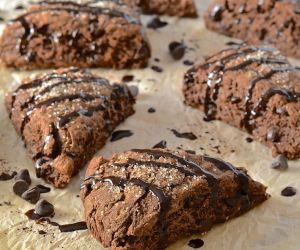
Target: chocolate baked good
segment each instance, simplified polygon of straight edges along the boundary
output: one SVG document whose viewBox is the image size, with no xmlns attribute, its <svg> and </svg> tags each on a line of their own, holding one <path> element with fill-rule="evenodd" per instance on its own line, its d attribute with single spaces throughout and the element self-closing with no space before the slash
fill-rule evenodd
<svg viewBox="0 0 300 250">
<path fill-rule="evenodd" d="M 11 67 L 31 69 L 36 68 L 48 68 L 52 67 L 56 68 L 73 66 L 80 67 L 97 67 L 126 68 L 141 68 L 147 65 L 150 54 L 150 47 L 142 27 L 139 17 L 136 12 L 124 5 L 120 5 L 116 3 L 104 1 L 101 6 L 94 6 L 90 4 L 79 4 L 69 1 L 44 1 L 30 6 L 24 14 L 11 21 L 6 27 L 0 40 L 0 57 L 4 65 Z"/>
<path fill-rule="evenodd" d="M 294 67 L 276 50 L 264 47 L 259 48 L 246 45 L 240 45 L 236 45 L 220 52 L 206 59 L 206 61 L 191 68 L 185 75 L 183 90 L 186 104 L 204 111 L 206 120 L 222 120 L 253 135 L 258 140 L 270 147 L 274 155 L 282 154 L 291 159 L 295 159 L 300 157 L 300 132 L 299 128 L 300 120 L 300 116 L 299 112 L 300 108 L 300 73 L 299 68 Z"/>
<path fill-rule="evenodd" d="M 71 68 L 41 75 L 33 79 L 25 79 L 21 85 L 13 92 L 6 94 L 6 105 L 11 119 L 17 131 L 21 136 L 31 157 L 36 163 L 37 176 L 43 178 L 57 187 L 65 187 L 70 181 L 71 177 L 75 175 L 90 159 L 97 150 L 104 146 L 106 140 L 117 125 L 134 112 L 133 105 L 135 101 L 126 85 L 110 84 L 108 80 L 94 75 L 87 71 Z"/>
<path fill-rule="evenodd" d="M 151 249 L 163 249 L 173 242 L 183 237 L 196 233 L 202 233 L 208 231 L 214 224 L 223 222 L 240 215 L 263 202 L 268 198 L 265 187 L 249 177 L 244 169 L 236 168 L 230 164 L 214 158 L 189 154 L 183 151 L 164 149 L 137 149 L 122 153 L 113 155 L 111 159 L 107 160 L 101 157 L 95 157 L 91 162 L 87 170 L 86 178 L 81 188 L 81 198 L 84 204 L 86 221 L 90 231 L 104 246 L 113 249 L 130 249 L 134 250 Z"/>
<path fill-rule="evenodd" d="M 294 0 L 238 0 L 213 0 L 208 9 L 205 15 L 206 26 L 210 29 L 228 36 L 236 37 L 254 45 L 266 44 L 270 44 L 276 47 L 285 55 L 293 57 L 300 58 L 300 52 L 299 48 L 300 42 L 300 1 Z"/>
<path fill-rule="evenodd" d="M 122 0 L 126 3 L 131 6 L 136 6 L 140 7 L 143 13 L 148 14 L 154 14 L 175 16 L 184 17 L 197 17 L 197 9 L 194 0 Z"/>
</svg>

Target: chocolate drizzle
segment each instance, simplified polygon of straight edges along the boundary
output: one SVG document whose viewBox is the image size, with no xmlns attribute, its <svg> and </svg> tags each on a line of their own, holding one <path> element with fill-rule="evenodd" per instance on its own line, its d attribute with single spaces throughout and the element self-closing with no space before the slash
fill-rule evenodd
<svg viewBox="0 0 300 250">
<path fill-rule="evenodd" d="M 294 71 L 298 69 L 290 65 L 287 60 L 275 57 L 271 57 L 270 54 L 275 50 L 266 48 L 257 48 L 248 46 L 244 44 L 233 43 L 233 48 L 226 49 L 207 59 L 209 61 L 200 67 L 207 70 L 211 65 L 215 64 L 208 74 L 207 85 L 205 92 L 204 107 L 205 116 L 204 120 L 208 121 L 216 119 L 217 107 L 216 101 L 218 98 L 219 90 L 222 84 L 224 72 L 243 70 L 252 64 L 263 65 L 267 65 L 270 69 L 268 72 L 262 75 L 260 74 L 250 82 L 247 92 L 245 95 L 245 114 L 241 122 L 241 126 L 245 128 L 250 133 L 252 133 L 255 124 L 251 121 L 258 117 L 266 108 L 268 102 L 272 96 L 277 95 L 284 96 L 288 102 L 295 102 L 300 95 L 300 93 L 289 90 L 286 88 L 272 87 L 265 92 L 257 104 L 252 104 L 252 98 L 254 90 L 258 83 L 269 79 L 278 73 L 289 72 Z M 245 57 L 245 60 L 235 66 L 226 67 L 227 64 L 239 58 L 240 57 Z M 226 52 L 230 53 L 220 59 L 210 60 Z M 262 53 L 261 57 L 257 58 L 249 55 L 254 53 Z M 194 74 L 195 68 L 188 74 Z M 190 80 L 186 79 L 186 83 L 188 84 Z M 233 49 L 233 54 L 228 52 Z M 240 101 L 232 103 L 239 103 Z"/>
</svg>

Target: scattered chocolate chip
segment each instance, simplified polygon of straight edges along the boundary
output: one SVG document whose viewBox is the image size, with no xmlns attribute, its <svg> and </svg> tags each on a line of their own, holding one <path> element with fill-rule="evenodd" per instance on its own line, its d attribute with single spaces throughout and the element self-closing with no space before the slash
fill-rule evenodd
<svg viewBox="0 0 300 250">
<path fill-rule="evenodd" d="M 70 232 L 82 230 L 86 230 L 87 229 L 87 225 L 86 222 L 82 221 L 83 222 L 78 222 L 70 224 L 60 225 L 59 224 L 59 228 L 60 232 Z"/>
<path fill-rule="evenodd" d="M 271 166 L 273 169 L 284 170 L 288 169 L 288 163 L 287 158 L 283 155 L 278 155 L 274 160 L 271 165 Z"/>
<path fill-rule="evenodd" d="M 253 141 L 253 139 L 249 137 L 246 138 L 247 143 L 252 143 Z"/>
<path fill-rule="evenodd" d="M 27 182 L 28 185 L 31 185 L 31 180 L 29 172 L 27 169 L 23 169 L 21 170 L 17 173 L 17 174 L 15 178 L 17 180 L 23 180 L 23 181 Z"/>
<path fill-rule="evenodd" d="M 40 198 L 40 193 L 38 189 L 38 188 L 35 187 L 31 189 L 24 192 L 21 197 L 25 200 L 33 204 L 36 204 Z"/>
<path fill-rule="evenodd" d="M 192 140 L 196 140 L 197 139 L 197 135 L 196 137 L 192 132 L 189 132 L 181 133 L 175 130 L 176 129 L 171 129 L 171 130 L 176 137 L 181 138 Z"/>
<path fill-rule="evenodd" d="M 158 29 L 166 26 L 167 24 L 168 26 L 168 22 L 162 21 L 161 21 L 159 17 L 155 16 L 157 17 L 152 18 L 147 24 L 147 27 L 153 29 Z"/>
<path fill-rule="evenodd" d="M 51 188 L 43 185 L 38 184 L 40 185 L 37 185 L 36 187 L 40 193 L 47 193 L 51 191 Z"/>
<path fill-rule="evenodd" d="M 148 109 L 148 113 L 155 113 L 156 112 L 155 108 L 152 107 Z"/>
<path fill-rule="evenodd" d="M 16 195 L 21 196 L 24 192 L 28 190 L 29 187 L 28 183 L 23 180 L 18 180 L 14 183 L 13 188 L 13 190 Z"/>
<path fill-rule="evenodd" d="M 156 62 L 160 62 L 160 59 L 158 58 L 154 58 L 155 63 Z"/>
<path fill-rule="evenodd" d="M 133 135 L 133 132 L 129 130 L 120 130 L 113 132 L 111 138 L 110 142 L 111 141 L 112 142 L 120 140 L 124 138 L 129 137 Z"/>
<path fill-rule="evenodd" d="M 52 215 L 54 212 L 54 206 L 46 200 L 42 199 L 43 200 L 38 201 L 35 207 L 35 211 L 34 212 L 40 216 L 46 217 Z"/>
<path fill-rule="evenodd" d="M 279 140 L 279 136 L 278 129 L 277 127 L 272 127 L 268 129 L 267 134 L 267 140 L 273 142 L 277 142 Z"/>
<path fill-rule="evenodd" d="M 132 96 L 134 97 L 138 96 L 139 92 L 139 88 L 136 86 L 129 86 L 129 90 Z"/>
<path fill-rule="evenodd" d="M 217 21 L 217 22 L 222 20 L 222 15 L 223 11 L 222 6 L 218 5 L 215 5 L 210 14 L 211 17 L 213 21 Z"/>
<path fill-rule="evenodd" d="M 44 235 L 48 233 L 42 230 L 38 230 L 38 232 L 40 235 Z"/>
<path fill-rule="evenodd" d="M 182 43 L 175 41 L 174 41 L 169 44 L 169 49 L 171 56 L 172 54 L 173 59 L 178 60 L 182 59 L 184 56 L 186 48 L 186 46 Z"/>
<path fill-rule="evenodd" d="M 13 179 L 16 174 L 17 176 L 17 172 L 13 171 L 15 172 L 10 173 L 12 174 L 4 173 L 4 172 L 0 174 L 0 181 L 5 181 Z"/>
<path fill-rule="evenodd" d="M 152 68 L 151 69 L 154 71 L 158 72 L 159 73 L 163 72 L 163 69 L 161 67 L 154 65 L 150 67 Z"/>
<path fill-rule="evenodd" d="M 24 6 L 22 5 L 17 5 L 15 8 L 15 10 L 23 10 L 24 8 Z"/>
<path fill-rule="evenodd" d="M 122 82 L 128 83 L 126 82 L 132 82 L 134 79 L 134 75 L 124 75 L 122 79 Z"/>
<path fill-rule="evenodd" d="M 297 192 L 295 188 L 293 187 L 288 187 L 284 188 L 281 192 L 281 195 L 284 196 L 289 197 L 294 196 Z"/>
<path fill-rule="evenodd" d="M 183 64 L 187 66 L 191 66 L 194 65 L 194 61 L 189 60 L 185 60 L 184 59 Z"/>
<path fill-rule="evenodd" d="M 195 155 L 196 153 L 196 151 L 192 150 L 185 150 L 187 153 Z"/>
<path fill-rule="evenodd" d="M 163 140 L 161 141 L 152 147 L 155 148 L 166 148 L 167 146 L 167 141 L 165 140 Z"/>
<path fill-rule="evenodd" d="M 189 241 L 188 245 L 193 248 L 200 248 L 204 245 L 204 241 L 200 239 L 193 239 Z"/>
</svg>

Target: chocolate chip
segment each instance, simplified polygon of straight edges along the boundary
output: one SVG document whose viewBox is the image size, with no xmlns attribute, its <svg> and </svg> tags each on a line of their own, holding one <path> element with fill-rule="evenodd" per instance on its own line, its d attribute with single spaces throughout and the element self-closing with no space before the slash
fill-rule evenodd
<svg viewBox="0 0 300 250">
<path fill-rule="evenodd" d="M 200 248 L 204 245 L 204 241 L 200 239 L 193 239 L 189 241 L 188 245 L 193 248 Z"/>
<path fill-rule="evenodd" d="M 54 206 L 46 200 L 42 199 L 43 200 L 38 201 L 35 207 L 35 213 L 41 216 L 45 216 L 46 217 L 52 215 L 54 212 Z"/>
<path fill-rule="evenodd" d="M 129 90 L 132 96 L 134 97 L 138 96 L 139 92 L 139 88 L 136 86 L 129 86 Z"/>
<path fill-rule="evenodd" d="M 189 60 L 185 60 L 184 59 L 183 64 L 187 66 L 191 66 L 194 65 L 194 61 Z"/>
<path fill-rule="evenodd" d="M 44 235 L 48 233 L 47 232 L 43 230 L 38 230 L 38 232 L 40 235 Z"/>
<path fill-rule="evenodd" d="M 278 129 L 277 127 L 272 127 L 268 129 L 267 134 L 267 140 L 273 142 L 277 142 L 279 140 L 279 136 Z"/>
<path fill-rule="evenodd" d="M 27 189 L 28 191 L 29 186 L 28 183 L 23 180 L 18 180 L 14 183 L 13 188 L 13 190 L 16 195 L 21 196 Z"/>
<path fill-rule="evenodd" d="M 172 56 L 175 60 L 179 60 L 183 58 L 185 53 L 186 47 L 184 44 L 179 42 L 174 41 L 169 44 L 169 50 Z"/>
<path fill-rule="evenodd" d="M 281 192 L 281 195 L 284 196 L 289 197 L 294 196 L 297 192 L 295 188 L 293 187 L 288 187 L 284 188 Z"/>
<path fill-rule="evenodd" d="M 153 29 L 158 29 L 166 26 L 167 24 L 168 26 L 168 22 L 162 21 L 161 21 L 159 17 L 156 16 L 147 23 L 147 27 Z"/>
<path fill-rule="evenodd" d="M 271 166 L 273 169 L 284 170 L 288 169 L 288 163 L 287 158 L 283 155 L 278 155 L 274 160 L 271 165 Z"/>
<path fill-rule="evenodd" d="M 24 169 L 20 170 L 17 174 L 15 178 L 17 180 L 22 180 L 26 182 L 27 182 L 28 186 L 29 185 L 31 184 L 31 180 L 29 172 L 27 169 Z"/>
<path fill-rule="evenodd" d="M 33 204 L 36 204 L 37 202 L 40 198 L 40 193 L 38 189 L 38 188 L 35 187 L 31 189 L 26 191 L 22 194 L 22 198 L 27 201 Z"/>
<path fill-rule="evenodd" d="M 17 176 L 17 172 L 13 171 L 15 172 L 13 172 L 10 174 L 2 172 L 4 173 L 0 173 L 0 181 L 5 181 L 13 179 L 16 174 Z"/>
<path fill-rule="evenodd" d="M 155 148 L 166 148 L 167 146 L 167 141 L 165 140 L 163 140 L 161 141 L 152 147 Z"/>
<path fill-rule="evenodd" d="M 36 187 L 40 193 L 47 193 L 51 191 L 51 188 L 43 185 L 37 185 Z"/>
<path fill-rule="evenodd" d="M 124 75 L 122 79 L 122 82 L 132 82 L 134 79 L 134 75 Z"/>
<path fill-rule="evenodd" d="M 131 137 L 134 133 L 132 131 L 128 130 L 119 130 L 115 131 L 112 133 L 111 140 L 109 141 L 114 142 L 120 140 L 124 138 Z"/>
<path fill-rule="evenodd" d="M 246 141 L 249 143 L 253 142 L 253 139 L 249 137 L 248 138 L 247 136 Z"/>
<path fill-rule="evenodd" d="M 154 71 L 158 72 L 159 73 L 163 72 L 163 69 L 161 67 L 154 65 L 150 67 L 152 68 L 151 69 Z"/>
<path fill-rule="evenodd" d="M 148 113 L 155 113 L 157 111 L 152 107 L 148 109 Z"/>
<path fill-rule="evenodd" d="M 214 7 L 211 12 L 210 15 L 213 20 L 213 21 L 217 21 L 217 22 L 222 20 L 222 15 L 223 11 L 222 6 L 218 5 L 214 6 Z"/>
</svg>

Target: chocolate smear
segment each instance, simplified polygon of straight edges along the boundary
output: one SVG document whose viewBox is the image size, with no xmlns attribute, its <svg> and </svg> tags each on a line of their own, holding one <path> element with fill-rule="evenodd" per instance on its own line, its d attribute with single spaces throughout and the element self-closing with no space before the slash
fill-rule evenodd
<svg viewBox="0 0 300 250">
<path fill-rule="evenodd" d="M 171 130 L 176 137 L 181 138 L 192 140 L 196 140 L 198 138 L 191 132 L 187 132 L 181 133 L 175 130 L 176 129 L 171 129 Z"/>
<path fill-rule="evenodd" d="M 109 141 L 114 142 L 120 140 L 127 137 L 131 137 L 134 133 L 132 131 L 128 130 L 118 130 L 114 132 L 113 131 L 111 138 L 111 140 Z"/>
</svg>

